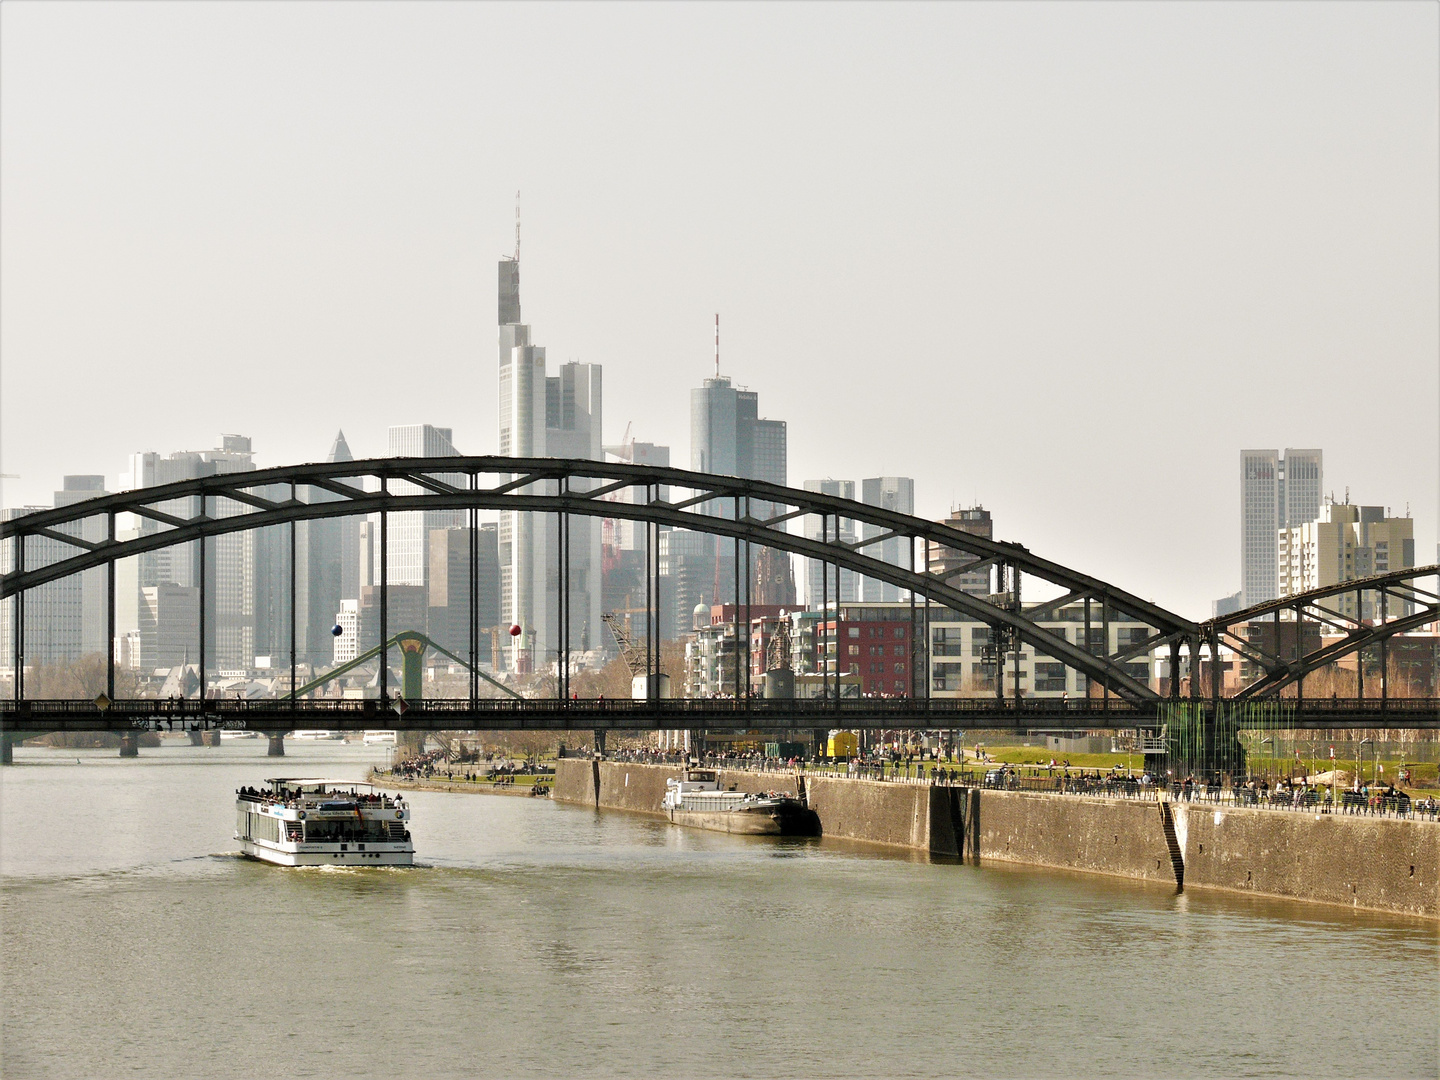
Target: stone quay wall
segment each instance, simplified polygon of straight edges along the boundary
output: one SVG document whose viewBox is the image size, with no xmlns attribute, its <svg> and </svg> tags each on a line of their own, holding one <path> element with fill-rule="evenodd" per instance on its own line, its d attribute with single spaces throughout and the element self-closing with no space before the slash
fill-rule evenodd
<svg viewBox="0 0 1440 1080">
<path fill-rule="evenodd" d="M 1440 822 L 1348 815 L 1301 813 L 1176 803 L 1174 824 L 1184 852 L 1185 887 L 1217 888 L 1401 913 L 1440 920 Z"/>
<path fill-rule="evenodd" d="M 1158 805 L 1151 801 L 977 789 L 978 815 L 975 841 L 965 852 L 980 859 L 1044 865 L 1178 885 Z"/>
<path fill-rule="evenodd" d="M 906 784 L 808 775 L 805 780 L 809 805 L 818 814 L 823 835 L 892 846 L 971 862 L 1002 861 L 1126 877 L 1184 888 L 1223 889 L 1440 919 L 1440 822 L 1227 807 L 1155 801 Z M 558 764 L 552 796 L 558 801 L 658 815 L 666 779 L 679 775 L 679 767 L 565 759 Z M 740 790 L 797 792 L 793 775 L 721 770 L 721 782 Z"/>
</svg>

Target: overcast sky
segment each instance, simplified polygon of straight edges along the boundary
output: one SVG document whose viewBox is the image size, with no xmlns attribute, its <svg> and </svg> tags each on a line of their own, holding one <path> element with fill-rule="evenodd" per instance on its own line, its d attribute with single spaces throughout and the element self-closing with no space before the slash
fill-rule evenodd
<svg viewBox="0 0 1440 1080">
<path fill-rule="evenodd" d="M 464 453 L 496 451 L 496 259 L 513 248 L 515 190 L 523 191 L 522 296 L 526 320 L 551 357 L 604 364 L 605 435 L 669 443 L 676 463 L 688 464 L 688 390 L 711 372 L 714 313 L 721 312 L 723 371 L 759 392 L 762 414 L 789 421 L 789 479 L 909 474 L 925 515 L 978 501 L 994 512 L 997 534 L 1198 618 L 1239 584 L 1239 451 L 1245 447 L 1323 447 L 1327 488 L 1414 514 L 1420 559 L 1436 551 L 1439 234 L 1436 4 L 1217 4 L 635 5 L 87 3 L 0 6 L 0 461 L 6 504 L 48 503 L 65 473 L 120 473 L 130 452 L 213 448 L 218 431 L 251 434 L 262 466 L 321 459 L 339 427 L 358 456 L 384 455 L 388 424 L 450 425 Z"/>
</svg>

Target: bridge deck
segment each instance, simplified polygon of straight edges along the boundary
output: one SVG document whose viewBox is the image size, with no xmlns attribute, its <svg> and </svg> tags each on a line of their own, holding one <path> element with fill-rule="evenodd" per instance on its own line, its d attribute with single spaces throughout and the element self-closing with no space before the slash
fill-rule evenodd
<svg viewBox="0 0 1440 1080">
<path fill-rule="evenodd" d="M 0 731 L 130 731 L 182 726 L 275 732 L 298 729 L 363 730 L 607 730 L 744 729 L 779 734 L 825 728 L 866 729 L 1126 729 L 1163 724 L 1170 704 L 1139 706 L 1112 700 L 1029 700 L 999 704 L 993 699 L 871 699 L 836 701 L 714 700 L 495 700 L 433 699 L 408 702 L 400 711 L 377 700 L 136 700 L 115 701 L 103 710 L 93 701 L 49 700 L 0 701 Z M 1303 729 L 1381 728 L 1440 728 L 1440 699 L 1366 699 L 1264 702 L 1251 706 L 1222 702 L 1244 728 L 1249 709 L 1264 726 Z"/>
</svg>

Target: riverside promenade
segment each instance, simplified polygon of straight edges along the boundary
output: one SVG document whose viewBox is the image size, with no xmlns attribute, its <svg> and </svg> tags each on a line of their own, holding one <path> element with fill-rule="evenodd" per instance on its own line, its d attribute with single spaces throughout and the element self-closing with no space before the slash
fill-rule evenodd
<svg viewBox="0 0 1440 1080">
<path fill-rule="evenodd" d="M 928 781 L 901 782 L 788 771 L 760 771 L 720 767 L 721 783 L 740 791 L 780 791 L 804 798 L 819 817 L 823 835 L 891 846 L 970 863 L 1009 862 L 1128 877 L 1185 889 L 1219 889 L 1440 919 L 1440 823 L 1430 818 L 1298 811 L 1176 800 L 1160 789 L 1138 798 L 1120 794 L 1009 790 Z M 558 761 L 552 798 L 559 802 L 659 816 L 666 779 L 679 775 L 680 765 L 569 758 Z"/>
</svg>

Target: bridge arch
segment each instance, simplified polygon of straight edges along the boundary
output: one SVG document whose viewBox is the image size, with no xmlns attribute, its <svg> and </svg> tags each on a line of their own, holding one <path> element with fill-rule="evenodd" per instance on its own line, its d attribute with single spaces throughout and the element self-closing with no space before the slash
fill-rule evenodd
<svg viewBox="0 0 1440 1080">
<path fill-rule="evenodd" d="M 1440 620 L 1440 592 L 1422 588 L 1416 580 L 1440 575 L 1440 565 L 1430 565 L 1382 573 L 1286 596 L 1206 621 L 1201 627 L 1203 639 L 1210 643 L 1212 663 L 1218 663 L 1218 646 L 1222 641 L 1261 673 L 1233 696 L 1237 701 L 1277 695 L 1292 685 L 1303 699 L 1305 677 L 1350 654 L 1359 654 L 1357 678 L 1360 697 L 1364 697 L 1364 652 L 1374 649 L 1380 653 L 1380 699 L 1388 698 L 1387 644 L 1397 635 Z M 1239 626 L 1260 624 L 1268 616 L 1274 619 L 1273 652 L 1236 632 Z M 1305 652 L 1304 633 L 1308 622 L 1339 636 L 1333 642 Z M 1294 644 L 1286 655 L 1280 626 L 1293 626 Z M 1365 618 L 1367 595 L 1373 618 Z M 1220 672 L 1214 671 L 1210 679 L 1218 685 Z"/>
<path fill-rule="evenodd" d="M 568 459 L 482 457 L 396 458 L 297 465 L 188 480 L 115 494 L 19 517 L 0 525 L 0 540 L 11 540 L 13 571 L 0 580 L 0 599 L 18 596 L 40 585 L 98 566 L 113 568 L 117 560 L 195 540 L 300 521 L 430 510 L 494 510 L 614 518 L 684 529 L 792 553 L 891 584 L 991 627 L 1074 669 L 1133 703 L 1154 702 L 1157 694 L 1125 671 L 1124 659 L 1160 645 L 1199 641 L 1200 626 L 1111 584 L 1036 555 L 1022 545 L 988 540 L 932 521 L 841 498 L 763 482 L 662 467 Z M 1062 606 L 1082 601 L 1100 604 L 1102 612 L 1131 618 L 1155 629 L 1150 637 L 1114 654 L 1096 654 L 1039 625 L 1040 618 Z M 950 580 L 995 566 L 1046 583 L 1063 594 L 1039 609 L 1023 609 L 1017 588 L 984 598 L 960 590 Z M 940 545 L 970 556 L 962 566 L 947 570 L 893 564 L 870 555 L 864 550 L 896 536 L 912 545 Z M 24 541 L 41 536 L 67 546 L 74 553 L 41 566 L 26 565 Z M 156 530 L 131 539 L 117 539 L 116 517 L 128 513 L 155 523 Z M 786 531 L 786 523 L 812 514 L 828 524 L 824 541 Z M 835 540 L 840 519 L 874 527 L 875 535 L 852 543 Z M 83 539 L 85 522 L 101 522 L 104 540 Z"/>
</svg>

